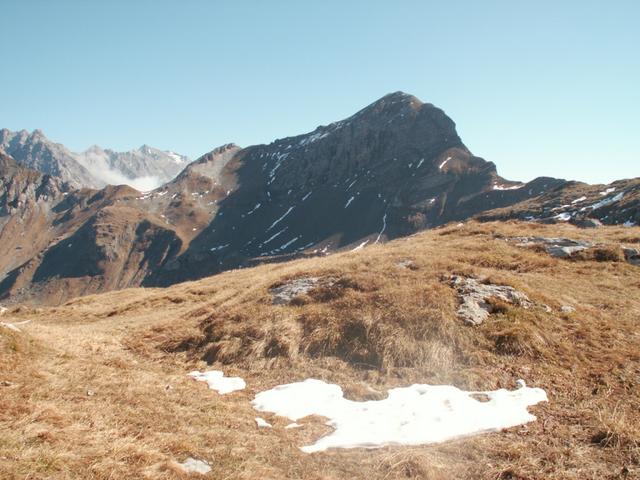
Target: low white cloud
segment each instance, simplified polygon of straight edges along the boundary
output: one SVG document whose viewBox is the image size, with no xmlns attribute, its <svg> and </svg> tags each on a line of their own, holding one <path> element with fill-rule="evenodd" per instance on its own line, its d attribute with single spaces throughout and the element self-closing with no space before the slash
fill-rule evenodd
<svg viewBox="0 0 640 480">
<path fill-rule="evenodd" d="M 129 178 L 121 172 L 110 168 L 105 158 L 104 154 L 99 154 L 85 153 L 79 160 L 97 180 L 107 185 L 127 185 L 140 191 L 148 191 L 159 187 L 162 183 L 161 179 L 157 176 L 145 176 L 134 178 Z"/>
</svg>

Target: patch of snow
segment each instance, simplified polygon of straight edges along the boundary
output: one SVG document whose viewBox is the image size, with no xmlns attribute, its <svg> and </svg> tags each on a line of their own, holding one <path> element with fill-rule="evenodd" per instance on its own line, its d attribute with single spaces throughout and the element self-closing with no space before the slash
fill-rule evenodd
<svg viewBox="0 0 640 480">
<path fill-rule="evenodd" d="M 288 215 L 295 207 L 293 206 L 291 206 L 283 215 L 271 224 L 271 226 L 265 231 L 269 231 L 270 230 Z"/>
<path fill-rule="evenodd" d="M 423 163 L 425 159 L 423 157 L 419 162 L 416 167 L 416 169 L 420 168 L 420 167 Z"/>
<path fill-rule="evenodd" d="M 207 462 L 189 457 L 184 462 L 177 464 L 184 472 L 189 473 L 193 473 L 206 474 L 210 472 L 211 468 Z"/>
<path fill-rule="evenodd" d="M 383 217 L 383 224 L 382 228 L 377 237 L 374 243 L 377 244 L 379 241 L 386 228 L 386 223 L 387 213 L 385 213 Z"/>
<path fill-rule="evenodd" d="M 346 189 L 347 190 L 348 190 L 356 183 L 358 179 L 356 177 L 356 179 L 352 181 Z"/>
<path fill-rule="evenodd" d="M 449 156 L 439 165 L 439 170 L 442 170 L 443 168 L 449 160 L 453 157 Z"/>
<path fill-rule="evenodd" d="M 248 211 L 246 215 L 250 215 L 255 212 L 259 207 L 260 209 L 261 203 L 257 203 L 252 210 Z"/>
<path fill-rule="evenodd" d="M 621 192 L 616 195 L 615 196 L 606 198 L 594 204 L 589 207 L 584 207 L 587 208 L 591 208 L 592 210 L 596 210 L 605 206 L 606 206 L 610 205 L 619 201 L 623 198 L 625 192 Z"/>
<path fill-rule="evenodd" d="M 225 248 L 229 246 L 231 244 L 226 244 L 224 245 L 223 245 L 212 247 L 211 246 L 210 251 L 217 251 Z"/>
<path fill-rule="evenodd" d="M 256 423 L 259 428 L 272 428 L 272 425 L 262 418 L 260 417 L 256 417 L 255 419 Z"/>
<path fill-rule="evenodd" d="M 287 227 L 286 227 L 275 234 L 265 241 L 260 244 L 260 246 L 264 245 L 268 243 L 277 237 L 289 228 Z"/>
<path fill-rule="evenodd" d="M 23 331 L 17 326 L 21 326 L 27 324 L 31 322 L 31 320 L 26 320 L 24 321 L 15 323 L 1 322 L 0 321 L 0 326 L 4 327 L 11 330 L 18 332 L 19 332 Z M 0 315 L 6 313 L 7 309 L 3 307 L 0 307 L 3 310 L 0 310 Z"/>
<path fill-rule="evenodd" d="M 615 191 L 615 187 L 610 187 L 603 191 L 602 191 L 598 193 L 602 196 L 605 196 L 614 191 Z"/>
<path fill-rule="evenodd" d="M 352 195 L 346 203 L 344 207 L 346 209 L 351 203 L 354 199 L 354 195 L 353 197 Z"/>
<path fill-rule="evenodd" d="M 280 247 L 276 250 L 283 250 L 295 242 L 301 237 L 297 236 Z"/>
<path fill-rule="evenodd" d="M 311 195 L 312 191 L 309 192 L 303 197 L 301 201 L 304 201 Z"/>
<path fill-rule="evenodd" d="M 632 227 L 636 226 L 636 223 L 630 220 L 628 220 L 623 223 L 624 228 L 625 227 Z"/>
<path fill-rule="evenodd" d="M 303 138 L 299 143 L 300 146 L 305 146 L 324 138 L 329 135 L 329 132 L 317 132 L 319 133 L 314 133 Z"/>
<path fill-rule="evenodd" d="M 203 381 L 207 383 L 210 389 L 215 390 L 221 395 L 233 392 L 233 391 L 242 390 L 246 387 L 245 381 L 239 377 L 224 377 L 224 373 L 222 371 L 212 370 L 207 372 L 191 371 L 188 375 L 199 381 Z"/>
<path fill-rule="evenodd" d="M 294 422 L 285 426 L 284 428 L 287 429 L 299 428 L 303 426 L 295 422 Z"/>
<path fill-rule="evenodd" d="M 168 151 L 167 153 L 172 160 L 177 164 L 181 164 L 185 162 L 185 159 L 181 156 L 172 151 Z"/>
<path fill-rule="evenodd" d="M 274 155 L 278 158 L 276 158 L 276 163 L 272 169 L 269 173 L 269 179 L 267 183 L 267 184 L 271 184 L 275 179 L 275 176 L 276 172 L 281 165 L 283 160 L 285 160 L 289 155 L 289 153 L 283 153 L 281 154 L 276 152 Z"/>
<path fill-rule="evenodd" d="M 350 251 L 352 251 L 353 252 L 361 250 L 367 243 L 368 245 L 369 240 L 366 240 L 359 245 Z"/>
<path fill-rule="evenodd" d="M 334 428 L 333 432 L 321 438 L 311 445 L 304 446 L 300 449 L 308 454 L 334 448 L 378 448 L 387 445 L 417 445 L 442 442 L 452 439 L 512 427 L 533 421 L 537 418 L 527 411 L 527 407 L 548 400 L 545 391 L 539 388 L 528 388 L 521 379 L 517 390 L 511 391 L 504 389 L 481 392 L 467 392 L 453 386 L 417 384 L 407 387 L 390 389 L 385 400 L 357 402 L 345 399 L 340 386 L 315 379 L 308 379 L 302 382 L 282 385 L 256 395 L 251 405 L 258 411 L 270 412 L 294 421 L 312 415 L 318 415 L 329 419 L 326 424 Z M 488 401 L 481 401 L 473 397 L 483 396 Z"/>
<path fill-rule="evenodd" d="M 582 196 L 572 201 L 571 204 L 574 204 L 579 203 L 586 200 L 587 198 L 586 196 Z"/>
<path fill-rule="evenodd" d="M 561 221 L 569 221 L 571 218 L 571 214 L 569 213 L 564 212 L 552 217 Z"/>
<path fill-rule="evenodd" d="M 511 186 L 497 185 L 497 184 L 493 186 L 493 190 L 515 190 L 524 187 L 524 184 L 520 185 Z"/>
</svg>

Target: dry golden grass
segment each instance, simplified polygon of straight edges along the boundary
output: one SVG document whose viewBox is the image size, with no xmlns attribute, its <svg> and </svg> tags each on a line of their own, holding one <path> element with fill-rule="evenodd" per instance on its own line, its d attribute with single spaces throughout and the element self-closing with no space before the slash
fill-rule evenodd
<svg viewBox="0 0 640 480">
<path fill-rule="evenodd" d="M 133 289 L 76 299 L 60 307 L 39 309 L 20 307 L 8 312 L 3 321 L 33 320 L 18 333 L 0 329 L 0 479 L 93 478 L 190 478 L 175 464 L 190 456 L 211 462 L 211 479 L 337 479 L 352 478 L 383 479 L 579 479 L 640 478 L 640 269 L 621 261 L 614 253 L 640 239 L 640 229 L 608 228 L 582 230 L 566 225 L 471 222 L 462 227 L 450 226 L 362 250 L 235 271 L 165 289 Z M 524 426 L 438 445 L 343 450 L 307 455 L 296 448 L 329 431 L 320 418 L 304 419 L 305 429 L 284 430 L 286 419 L 267 416 L 274 429 L 257 429 L 250 401 L 257 392 L 280 383 L 301 380 L 311 376 L 340 384 L 350 399 L 382 399 L 388 388 L 416 383 L 451 383 L 463 389 L 513 388 L 518 377 L 546 390 L 551 402 L 531 408 L 539 420 Z M 522 290 L 537 306 L 527 310 L 492 299 L 496 312 L 480 327 L 469 327 L 456 317 L 457 295 L 447 282 L 452 274 L 475 275 Z M 505 239 L 520 235 L 563 236 L 595 242 L 600 250 L 560 261 L 538 250 L 519 247 Z M 333 277 L 338 283 L 312 291 L 288 305 L 272 305 L 269 288 L 297 277 Z M 222 397 L 186 376 L 191 369 L 217 368 L 246 379 L 248 389 Z M 560 311 L 563 304 L 576 308 L 571 314 Z"/>
</svg>

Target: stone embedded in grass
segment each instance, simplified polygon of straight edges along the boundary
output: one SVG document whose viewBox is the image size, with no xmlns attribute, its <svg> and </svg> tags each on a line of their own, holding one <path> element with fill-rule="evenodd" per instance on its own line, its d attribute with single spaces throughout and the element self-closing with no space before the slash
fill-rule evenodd
<svg viewBox="0 0 640 480">
<path fill-rule="evenodd" d="M 400 268 L 410 269 L 414 269 L 415 265 L 413 261 L 409 259 L 405 259 L 396 263 L 396 266 Z"/>
<path fill-rule="evenodd" d="M 244 389 L 246 385 L 245 381 L 239 377 L 224 377 L 224 373 L 221 371 L 214 370 L 206 372 L 192 371 L 188 375 L 199 381 L 203 381 L 207 383 L 210 389 L 215 390 L 221 395 Z"/>
<path fill-rule="evenodd" d="M 210 466 L 207 462 L 190 457 L 188 457 L 184 462 L 177 464 L 184 472 L 189 473 L 198 473 L 203 475 L 208 473 L 212 470 Z"/>
<path fill-rule="evenodd" d="M 625 259 L 628 263 L 635 265 L 640 265 L 640 249 L 632 248 L 623 248 L 623 251 Z"/>
<path fill-rule="evenodd" d="M 291 280 L 281 285 L 269 289 L 269 292 L 273 295 L 272 304 L 277 305 L 289 304 L 297 297 L 305 294 L 309 292 L 313 289 L 320 286 L 330 286 L 335 283 L 335 279 L 330 278 L 308 277 Z"/>
<path fill-rule="evenodd" d="M 548 400 L 543 389 L 526 387 L 523 381 L 519 381 L 519 388 L 513 391 L 501 389 L 495 391 L 469 392 L 447 385 L 436 386 L 415 384 L 408 387 L 390 389 L 386 399 L 360 402 L 345 399 L 342 390 L 339 386 L 315 379 L 308 379 L 302 382 L 278 386 L 270 390 L 257 394 L 252 404 L 256 410 L 270 412 L 294 421 L 312 415 L 316 415 L 328 418 L 326 424 L 334 428 L 333 432 L 321 438 L 314 443 L 300 448 L 307 453 L 319 452 L 332 448 L 377 448 L 389 445 L 417 445 L 442 442 L 456 438 L 512 427 L 536 420 L 534 416 L 527 411 L 527 407 Z"/>
<path fill-rule="evenodd" d="M 595 218 L 586 217 L 584 218 L 578 218 L 574 219 L 573 224 L 581 228 L 598 228 L 603 226 L 602 222 Z"/>
<path fill-rule="evenodd" d="M 479 325 L 483 323 L 494 310 L 494 306 L 490 303 L 490 299 L 496 298 L 507 303 L 529 308 L 533 305 L 526 295 L 509 286 L 488 284 L 483 283 L 477 279 L 458 276 L 451 277 L 451 284 L 457 291 L 461 301 L 458 311 L 458 316 L 466 322 L 472 325 Z"/>
</svg>

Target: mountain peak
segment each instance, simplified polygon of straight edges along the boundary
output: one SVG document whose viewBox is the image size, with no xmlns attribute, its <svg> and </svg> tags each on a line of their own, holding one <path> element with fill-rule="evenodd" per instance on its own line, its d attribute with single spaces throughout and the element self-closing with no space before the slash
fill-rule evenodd
<svg viewBox="0 0 640 480">
<path fill-rule="evenodd" d="M 138 149 L 138 151 L 149 154 L 153 152 L 151 151 L 156 149 L 146 144 L 142 144 Z"/>
<path fill-rule="evenodd" d="M 417 101 L 421 103 L 419 99 L 413 95 L 407 93 L 402 91 L 395 91 L 384 96 L 379 100 L 392 101 L 398 101 L 410 103 L 410 102 Z"/>
<path fill-rule="evenodd" d="M 396 105 L 403 107 L 411 107 L 414 109 L 419 109 L 424 103 L 416 97 L 410 94 L 401 91 L 398 91 L 387 94 L 369 106 L 384 107 L 388 107 Z"/>
<path fill-rule="evenodd" d="M 374 115 L 375 116 L 381 115 L 385 117 L 408 113 L 414 113 L 420 111 L 424 106 L 433 107 L 431 104 L 426 104 L 414 96 L 401 91 L 397 91 L 388 94 L 375 101 L 355 114 L 351 118 Z"/>
</svg>

